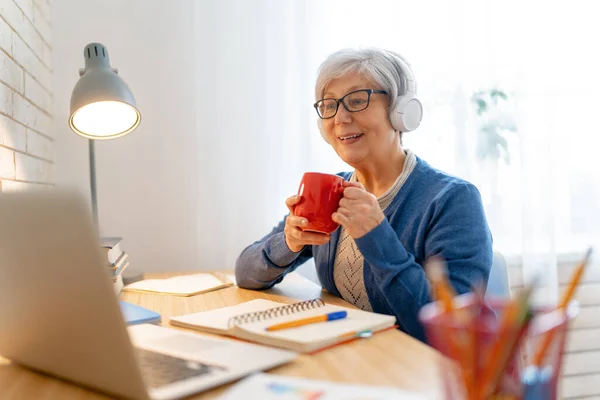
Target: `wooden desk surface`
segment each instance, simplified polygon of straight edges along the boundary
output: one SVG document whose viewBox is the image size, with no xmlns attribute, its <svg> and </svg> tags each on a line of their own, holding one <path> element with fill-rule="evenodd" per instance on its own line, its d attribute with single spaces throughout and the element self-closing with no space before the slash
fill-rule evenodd
<svg viewBox="0 0 600 400">
<path fill-rule="evenodd" d="M 269 371 L 275 374 L 341 382 L 391 386 L 419 392 L 433 399 L 442 398 L 442 383 L 436 368 L 443 358 L 435 351 L 396 329 L 374 335 L 367 339 L 361 339 L 311 355 L 301 355 L 297 360 Z M 348 303 L 328 293 L 312 282 L 296 274 L 290 274 L 282 283 L 267 291 L 253 291 L 232 287 L 191 297 L 178 297 L 150 294 L 122 293 L 120 298 L 156 311 L 162 315 L 163 323 L 166 327 L 171 316 L 214 309 L 260 298 L 286 303 L 320 297 L 327 303 L 351 307 Z M 15 365 L 0 357 L 0 398 L 5 399 L 107 399 L 108 397 L 26 369 Z M 196 395 L 192 399 L 215 399 L 225 391 L 229 385 L 224 386 Z"/>
</svg>

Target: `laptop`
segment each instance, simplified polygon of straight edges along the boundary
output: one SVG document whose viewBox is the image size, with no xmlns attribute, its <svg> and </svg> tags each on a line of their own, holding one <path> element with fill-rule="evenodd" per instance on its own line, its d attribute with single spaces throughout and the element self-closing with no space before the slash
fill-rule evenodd
<svg viewBox="0 0 600 400">
<path fill-rule="evenodd" d="M 140 399 L 175 399 L 190 395 L 242 377 L 254 372 L 269 369 L 296 359 L 297 353 L 223 338 L 216 338 L 152 324 L 126 325 L 100 250 L 99 241 L 87 205 L 78 195 L 55 190 L 46 192 L 1 194 L 0 200 L 0 354 L 20 365 L 121 398 Z"/>
</svg>

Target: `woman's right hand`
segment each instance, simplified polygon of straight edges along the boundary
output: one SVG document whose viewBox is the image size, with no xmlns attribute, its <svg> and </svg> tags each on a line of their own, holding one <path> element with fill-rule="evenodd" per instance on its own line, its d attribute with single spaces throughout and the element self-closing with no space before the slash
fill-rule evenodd
<svg viewBox="0 0 600 400">
<path fill-rule="evenodd" d="M 299 252 L 307 245 L 322 245 L 330 241 L 330 236 L 324 233 L 308 232 L 302 231 L 300 227 L 307 225 L 308 221 L 303 217 L 295 216 L 293 210 L 295 205 L 301 200 L 300 196 L 295 195 L 286 199 L 286 205 L 291 213 L 289 215 L 286 219 L 284 230 L 285 239 L 288 247 L 292 252 Z"/>
</svg>

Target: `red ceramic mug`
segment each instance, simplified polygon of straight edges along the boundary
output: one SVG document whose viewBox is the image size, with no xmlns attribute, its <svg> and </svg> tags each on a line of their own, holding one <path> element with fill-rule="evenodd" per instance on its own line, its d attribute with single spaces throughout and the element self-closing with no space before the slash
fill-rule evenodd
<svg viewBox="0 0 600 400">
<path fill-rule="evenodd" d="M 328 174 L 312 172 L 308 172 L 303 175 L 298 191 L 298 194 L 301 198 L 300 202 L 296 204 L 293 211 L 295 215 L 306 218 L 309 224 L 300 228 L 303 230 L 329 234 L 336 230 L 339 225 L 331 219 L 332 214 L 339 208 L 339 202 L 343 196 L 343 185 L 344 179 L 340 176 Z"/>
</svg>

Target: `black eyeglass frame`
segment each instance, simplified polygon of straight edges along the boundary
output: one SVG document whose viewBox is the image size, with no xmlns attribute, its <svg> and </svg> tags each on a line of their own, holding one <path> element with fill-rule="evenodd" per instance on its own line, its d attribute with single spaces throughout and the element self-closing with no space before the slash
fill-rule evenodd
<svg viewBox="0 0 600 400">
<path fill-rule="evenodd" d="M 383 90 L 369 89 L 359 89 L 348 93 L 342 97 L 338 99 L 332 98 L 324 98 L 318 101 L 313 105 L 318 115 L 322 119 L 330 119 L 334 117 L 337 113 L 339 109 L 340 102 L 348 112 L 358 112 L 363 111 L 369 107 L 370 103 L 370 98 L 372 93 L 379 94 L 388 94 L 388 92 Z M 368 94 L 366 106 L 359 110 L 349 110 L 344 100 L 348 96 L 359 92 L 365 92 Z M 336 108 L 334 113 L 332 116 L 324 118 L 320 113 L 318 108 L 318 104 L 327 100 L 336 100 Z"/>
</svg>

